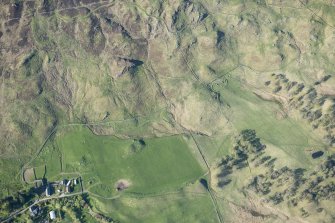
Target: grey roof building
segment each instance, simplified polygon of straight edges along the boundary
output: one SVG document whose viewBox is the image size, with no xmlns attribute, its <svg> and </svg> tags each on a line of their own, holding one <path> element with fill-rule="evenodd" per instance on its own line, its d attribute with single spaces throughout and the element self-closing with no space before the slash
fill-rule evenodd
<svg viewBox="0 0 335 223">
<path fill-rule="evenodd" d="M 36 217 L 34 216 L 38 215 L 39 209 L 39 207 L 34 205 L 29 208 L 30 214 L 32 217 Z"/>
</svg>

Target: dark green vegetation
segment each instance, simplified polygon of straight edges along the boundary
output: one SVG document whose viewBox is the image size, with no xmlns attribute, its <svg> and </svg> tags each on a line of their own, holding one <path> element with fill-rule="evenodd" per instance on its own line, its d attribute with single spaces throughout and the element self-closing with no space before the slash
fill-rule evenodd
<svg viewBox="0 0 335 223">
<path fill-rule="evenodd" d="M 74 209 L 69 208 L 58 221 L 107 221 L 111 219 L 125 222 L 334 222 L 333 179 L 334 141 L 335 53 L 335 20 L 333 1 L 311 0 L 292 1 L 256 0 L 175 0 L 160 1 L 144 0 L 125 1 L 105 0 L 3 0 L 0 4 L 0 191 L 2 218 L 27 205 L 38 196 L 43 199 L 43 194 L 30 193 L 36 180 L 45 177 L 50 181 L 82 177 L 88 208 L 76 204 Z M 56 202 L 52 207 L 61 213 L 66 205 L 57 203 L 53 197 L 49 203 Z M 23 222 L 29 218 L 26 212 L 14 217 L 14 221 Z M 102 219 L 95 218 L 93 212 L 101 215 Z M 77 200 L 76 196 L 66 198 Z"/>
<path fill-rule="evenodd" d="M 34 202 L 32 201 L 38 196 L 33 196 L 33 188 L 29 191 L 21 191 L 16 194 L 9 196 L 5 198 L 1 199 L 0 205 L 0 211 L 1 209 L 0 216 L 2 218 L 4 218 L 8 216 L 14 211 L 23 207 L 26 207 Z"/>
<path fill-rule="evenodd" d="M 76 222 L 88 222 L 92 223 L 105 222 L 103 223 L 110 222 L 117 222 L 111 218 L 95 212 L 92 209 L 92 205 L 90 199 L 85 195 L 80 195 L 70 198 L 65 198 L 49 201 L 44 202 L 38 205 L 35 205 L 34 208 L 38 210 L 35 216 L 31 217 L 29 211 L 24 214 L 20 215 L 15 221 L 22 222 L 42 222 L 49 218 L 49 211 L 55 211 L 56 218 L 55 222 L 69 222 L 67 223 Z"/>
</svg>

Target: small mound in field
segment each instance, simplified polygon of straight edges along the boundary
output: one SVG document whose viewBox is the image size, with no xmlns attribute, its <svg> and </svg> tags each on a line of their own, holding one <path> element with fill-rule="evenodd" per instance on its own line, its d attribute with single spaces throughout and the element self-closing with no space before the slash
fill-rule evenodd
<svg viewBox="0 0 335 223">
<path fill-rule="evenodd" d="M 25 182 L 29 183 L 34 181 L 35 177 L 34 172 L 34 168 L 31 168 L 27 169 L 24 171 L 23 178 Z"/>
<path fill-rule="evenodd" d="M 142 139 L 134 139 L 132 144 L 131 145 L 131 151 L 134 153 L 142 151 L 145 147 L 146 145 L 145 141 Z"/>
<path fill-rule="evenodd" d="M 122 191 L 126 189 L 131 185 L 130 181 L 124 179 L 120 179 L 122 180 L 117 181 L 116 186 L 116 190 L 118 191 Z"/>
</svg>

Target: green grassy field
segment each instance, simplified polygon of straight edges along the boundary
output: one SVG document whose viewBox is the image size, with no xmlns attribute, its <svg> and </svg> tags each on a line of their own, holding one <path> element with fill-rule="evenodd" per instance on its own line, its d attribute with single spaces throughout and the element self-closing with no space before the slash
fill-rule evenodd
<svg viewBox="0 0 335 223">
<path fill-rule="evenodd" d="M 46 164 L 46 178 L 53 179 L 60 178 L 60 173 L 77 173 L 83 176 L 84 186 L 92 189 L 93 192 L 102 196 L 107 197 L 111 196 L 116 192 L 115 185 L 118 180 L 124 179 L 130 182 L 129 192 L 148 193 L 177 189 L 199 178 L 204 172 L 191 153 L 182 136 L 175 136 L 149 139 L 145 140 L 145 144 L 140 148 L 135 148 L 136 141 L 130 140 L 124 140 L 113 137 L 100 136 L 96 136 L 88 129 L 84 127 L 71 127 L 65 131 L 61 131 L 57 134 L 53 147 L 50 143 L 41 155 L 34 163 L 34 165 L 41 165 Z"/>
<path fill-rule="evenodd" d="M 158 223 L 165 222 L 202 222 L 211 223 L 218 222 L 217 217 L 210 199 L 208 195 L 204 194 L 189 194 L 181 192 L 175 194 L 171 194 L 153 197 L 135 198 L 126 196 L 116 200 L 111 200 L 95 199 L 94 205 L 103 213 L 107 213 L 111 216 L 114 216 L 122 222 L 154 222 Z"/>
<path fill-rule="evenodd" d="M 59 130 L 54 139 L 50 141 L 31 165 L 36 167 L 37 178 L 44 176 L 44 164 L 46 168 L 46 179 L 51 180 L 59 180 L 65 178 L 69 178 L 81 175 L 84 183 L 84 189 L 88 191 L 91 200 L 98 211 L 123 222 L 217 222 L 216 214 L 208 193 L 201 185 L 198 180 L 205 172 L 194 157 L 187 143 L 181 135 L 157 138 L 145 139 L 140 144 L 138 140 L 124 139 L 108 136 L 96 136 L 87 127 L 78 126 L 74 127 L 65 127 Z M 119 179 L 127 180 L 130 184 L 129 188 L 122 192 L 116 191 L 116 184 Z M 181 188 L 188 188 L 187 190 Z"/>
</svg>

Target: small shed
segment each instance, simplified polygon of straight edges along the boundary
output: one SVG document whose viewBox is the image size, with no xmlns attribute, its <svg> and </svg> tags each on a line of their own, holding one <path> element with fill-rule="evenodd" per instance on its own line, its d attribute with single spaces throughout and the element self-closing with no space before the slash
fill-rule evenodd
<svg viewBox="0 0 335 223">
<path fill-rule="evenodd" d="M 55 211 L 50 211 L 49 214 L 51 220 L 52 220 L 56 219 L 56 215 Z"/>
<path fill-rule="evenodd" d="M 65 193 L 71 193 L 71 191 L 72 191 L 70 186 L 66 186 L 65 189 Z"/>
</svg>

